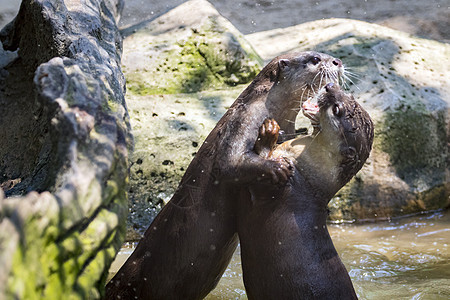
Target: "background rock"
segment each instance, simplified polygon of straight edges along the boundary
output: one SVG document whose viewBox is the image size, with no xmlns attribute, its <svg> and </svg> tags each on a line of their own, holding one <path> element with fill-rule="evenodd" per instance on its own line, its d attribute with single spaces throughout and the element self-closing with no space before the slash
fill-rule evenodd
<svg viewBox="0 0 450 300">
<path fill-rule="evenodd" d="M 127 164 L 128 148 L 131 143 L 128 125 L 128 117 L 124 100 L 124 78 L 120 68 L 121 40 L 116 24 L 122 2 L 92 0 L 80 5 L 78 1 L 57 1 L 37 0 L 23 2 L 17 18 L 0 32 L 0 39 L 5 51 L 0 53 L 3 67 L 0 71 L 0 144 L 0 185 L 6 195 L 0 190 L 0 293 L 4 299 L 75 299 L 98 298 L 103 290 L 109 266 L 121 244 L 125 233 Z"/>
<path fill-rule="evenodd" d="M 312 49 L 339 57 L 354 75 L 350 75 L 350 90 L 362 105 L 367 109 L 375 123 L 375 133 L 374 148 L 367 164 L 357 176 L 345 187 L 338 194 L 331 203 L 331 219 L 336 220 L 353 220 L 380 219 L 448 207 L 450 203 L 449 162 L 449 124 L 450 84 L 448 80 L 450 76 L 450 45 L 443 43 L 417 38 L 410 35 L 384 27 L 359 21 L 339 19 L 331 19 L 307 23 L 288 28 L 262 32 L 246 36 L 261 56 L 267 59 L 288 51 L 302 51 Z M 299 118 L 298 126 L 302 125 L 303 118 Z M 273 47 L 267 47 L 269 41 Z"/>
<path fill-rule="evenodd" d="M 124 35 L 133 34 L 126 38 L 123 61 L 124 67 L 127 77 L 127 87 L 130 93 L 142 95 L 155 94 L 188 93 L 212 88 L 217 89 L 244 83 L 251 81 L 261 69 L 263 63 L 258 56 L 244 39 L 242 35 L 205 0 L 192 0 L 183 4 L 148 24 L 144 23 L 124 31 Z"/>
<path fill-rule="evenodd" d="M 130 206 L 128 239 L 137 239 L 163 205 L 171 198 L 184 172 L 203 141 L 229 106 L 244 87 L 235 85 L 250 82 L 262 67 L 262 61 L 249 44 L 244 40 L 242 35 L 205 0 L 189 1 L 151 22 L 142 24 L 124 32 L 126 36 L 124 43 L 123 70 L 127 79 L 127 98 L 135 142 L 135 149 L 131 160 L 130 177 Z"/>
<path fill-rule="evenodd" d="M 450 12 L 448 1 L 442 0 L 423 1 L 419 0 L 389 0 L 367 1 L 343 0 L 339 1 L 333 0 L 279 0 L 275 1 L 259 0 L 210 0 L 208 1 L 244 35 L 279 28 L 283 28 L 317 20 L 331 18 L 343 18 L 359 20 L 374 23 L 405 32 L 421 37 L 449 42 L 450 38 Z M 138 0 L 126 0 L 124 12 L 119 24 L 120 28 L 127 28 L 162 15 L 169 10 L 187 1 L 185 0 L 146 1 Z"/>
</svg>

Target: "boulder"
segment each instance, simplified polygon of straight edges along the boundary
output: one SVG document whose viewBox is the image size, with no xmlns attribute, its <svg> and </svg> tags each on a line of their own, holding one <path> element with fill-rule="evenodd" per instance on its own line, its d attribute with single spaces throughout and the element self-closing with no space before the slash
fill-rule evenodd
<svg viewBox="0 0 450 300">
<path fill-rule="evenodd" d="M 262 61 L 249 44 L 230 22 L 221 16 L 207 0 L 193 0 L 186 2 L 151 22 L 143 22 L 136 26 L 125 30 L 123 68 L 127 83 L 127 99 L 135 141 L 134 152 L 131 159 L 128 228 L 127 240 L 137 240 L 162 206 L 171 198 L 193 156 L 216 123 L 239 94 L 245 87 L 261 69 Z"/>
<path fill-rule="evenodd" d="M 120 65 L 122 40 L 116 25 L 122 4 L 121 0 L 86 0 L 82 4 L 75 0 L 23 0 L 18 16 L 0 32 L 1 49 L 0 54 L 0 187 L 0 299 L 92 299 L 101 297 L 109 267 L 124 239 L 127 208 L 126 194 L 128 171 L 128 154 L 131 138 L 127 111 L 124 99 L 125 82 Z"/>
<path fill-rule="evenodd" d="M 189 93 L 207 89 L 218 89 L 250 82 L 262 68 L 262 61 L 252 48 L 245 40 L 242 35 L 229 21 L 222 17 L 212 5 L 207 0 L 192 0 L 186 2 L 151 22 L 143 22 L 126 30 L 125 36 L 123 63 L 127 81 L 127 88 L 129 92 L 137 95 Z"/>
<path fill-rule="evenodd" d="M 388 219 L 393 217 L 446 208 L 450 205 L 449 158 L 450 128 L 449 124 L 450 84 L 450 45 L 417 37 L 381 26 L 360 21 L 343 19 L 328 19 L 303 24 L 291 27 L 252 34 L 246 37 L 260 55 L 267 60 L 284 52 L 293 51 L 316 50 L 341 58 L 348 70 L 348 89 L 369 113 L 375 123 L 375 137 L 373 150 L 367 163 L 354 179 L 339 192 L 330 204 L 331 213 L 330 218 L 336 221 L 349 220 Z M 298 126 L 307 126 L 305 118 L 298 118 Z"/>
</svg>

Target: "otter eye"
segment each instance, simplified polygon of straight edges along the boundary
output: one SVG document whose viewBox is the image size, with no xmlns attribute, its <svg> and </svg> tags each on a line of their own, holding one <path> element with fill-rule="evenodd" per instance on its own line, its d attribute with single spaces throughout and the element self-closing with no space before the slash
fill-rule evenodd
<svg viewBox="0 0 450 300">
<path fill-rule="evenodd" d="M 342 114 L 342 110 L 340 106 L 336 104 L 336 105 L 333 106 L 332 111 L 335 116 L 340 117 Z"/>
<path fill-rule="evenodd" d="M 321 60 L 319 57 L 315 56 L 313 57 L 312 57 L 310 61 L 313 65 L 317 65 Z"/>
</svg>

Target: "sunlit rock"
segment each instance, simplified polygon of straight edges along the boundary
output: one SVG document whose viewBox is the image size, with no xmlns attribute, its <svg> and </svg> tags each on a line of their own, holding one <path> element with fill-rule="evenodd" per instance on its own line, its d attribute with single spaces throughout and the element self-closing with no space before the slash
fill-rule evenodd
<svg viewBox="0 0 450 300">
<path fill-rule="evenodd" d="M 253 79 L 262 67 L 262 61 L 249 44 L 244 40 L 242 35 L 229 21 L 222 17 L 212 5 L 207 0 L 192 0 L 181 5 L 158 18 L 150 22 L 142 22 L 124 31 L 125 37 L 123 63 L 127 81 L 127 88 L 130 93 L 141 95 L 181 93 L 188 93 L 208 89 L 217 89 L 249 82 Z"/>
<path fill-rule="evenodd" d="M 226 110 L 245 87 L 242 83 L 247 83 L 253 79 L 262 67 L 262 61 L 249 44 L 244 40 L 242 35 L 205 0 L 193 0 L 185 3 L 149 23 L 144 22 L 123 32 L 127 36 L 124 41 L 123 67 L 127 83 L 127 99 L 135 141 L 134 153 L 131 160 L 130 177 L 130 212 L 127 239 L 137 239 L 163 205 L 169 201 L 186 169 L 206 137 Z"/>
<path fill-rule="evenodd" d="M 350 90 L 375 121 L 375 138 L 373 151 L 365 167 L 330 203 L 332 220 L 359 220 L 385 218 L 448 207 L 450 203 L 450 188 L 448 164 L 449 160 L 448 143 L 449 139 L 450 69 L 450 45 L 430 40 L 417 38 L 408 34 L 365 22 L 342 19 L 330 19 L 307 23 L 287 28 L 257 33 L 246 36 L 261 56 L 267 60 L 281 53 L 292 51 L 316 50 L 340 57 L 351 73 L 347 82 Z M 298 118 L 299 126 L 306 126 L 305 118 Z"/>
<path fill-rule="evenodd" d="M 16 19 L 0 32 L 0 37 L 4 50 L 0 52 L 0 159 L 0 299 L 96 299 L 101 295 L 109 266 L 124 238 L 127 202 L 126 195 L 128 145 L 131 145 L 126 106 L 124 100 L 125 81 L 120 67 L 121 41 L 116 24 L 122 2 L 118 0 L 85 0 L 82 5 L 76 0 L 38 0 L 23 2 Z"/>
</svg>

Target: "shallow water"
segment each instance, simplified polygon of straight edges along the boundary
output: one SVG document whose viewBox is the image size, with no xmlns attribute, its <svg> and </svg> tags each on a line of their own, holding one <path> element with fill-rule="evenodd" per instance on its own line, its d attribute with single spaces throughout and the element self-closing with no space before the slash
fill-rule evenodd
<svg viewBox="0 0 450 300">
<path fill-rule="evenodd" d="M 328 227 L 334 243 L 350 275 L 359 299 L 450 299 L 450 211 L 410 217 L 387 222 L 360 224 L 343 224 L 337 225 L 329 224 Z M 206 299 L 246 299 L 242 276 L 239 247 L 217 287 Z M 116 271 L 133 250 L 128 245 L 122 249 L 110 270 Z"/>
</svg>

